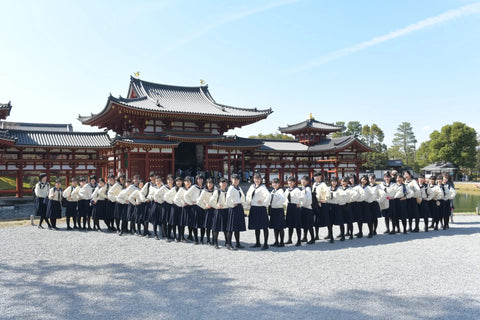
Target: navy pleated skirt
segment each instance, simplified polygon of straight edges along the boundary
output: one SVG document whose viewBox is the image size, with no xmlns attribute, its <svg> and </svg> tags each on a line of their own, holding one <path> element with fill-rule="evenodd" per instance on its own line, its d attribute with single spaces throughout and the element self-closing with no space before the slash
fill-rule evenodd
<svg viewBox="0 0 480 320">
<path fill-rule="evenodd" d="M 297 204 L 290 203 L 287 205 L 286 222 L 286 227 L 291 228 L 300 228 L 302 227 L 301 208 L 296 205 Z"/>
<path fill-rule="evenodd" d="M 451 214 L 451 211 L 450 200 L 441 200 L 441 206 L 440 206 L 442 213 L 442 217 L 445 218 L 449 218 Z"/>
<path fill-rule="evenodd" d="M 122 207 L 121 215 L 121 219 L 124 223 L 125 222 L 129 221 L 128 213 L 129 209 L 129 204 L 123 204 Z"/>
<path fill-rule="evenodd" d="M 59 219 L 62 217 L 62 213 L 61 204 L 59 201 L 49 200 L 51 201 L 48 201 L 46 212 L 46 217 L 50 219 Z"/>
<path fill-rule="evenodd" d="M 171 205 L 171 210 L 169 220 L 169 224 L 173 226 L 179 226 L 182 214 L 182 208 L 174 204 Z"/>
<path fill-rule="evenodd" d="M 85 217 L 89 216 L 90 207 L 89 200 L 85 200 L 83 199 L 78 201 L 78 217 Z"/>
<path fill-rule="evenodd" d="M 228 215 L 228 209 L 216 209 L 213 216 L 212 223 L 212 231 L 218 232 L 223 231 L 227 231 Z"/>
<path fill-rule="evenodd" d="M 336 225 L 342 225 L 345 223 L 344 218 L 344 217 L 341 206 L 337 204 L 330 204 L 330 213 L 333 220 L 333 224 Z"/>
<path fill-rule="evenodd" d="M 195 223 L 193 227 L 196 228 L 204 228 L 205 224 L 206 211 L 207 210 L 203 209 L 197 205 L 193 205 L 192 207 L 192 211 L 194 215 L 195 219 L 194 221 Z"/>
<path fill-rule="evenodd" d="M 144 223 L 145 220 L 148 221 L 148 216 L 146 220 L 145 217 L 145 210 L 146 204 L 144 203 L 142 203 L 140 204 L 134 206 L 133 216 L 134 214 L 135 223 Z"/>
<path fill-rule="evenodd" d="M 77 207 L 78 203 L 77 202 L 73 202 L 67 201 L 66 208 L 66 217 L 76 217 L 77 215 Z"/>
<path fill-rule="evenodd" d="M 227 227 L 226 231 L 233 232 L 242 231 L 246 231 L 245 216 L 243 207 L 240 203 L 236 206 L 228 209 L 228 216 Z"/>
<path fill-rule="evenodd" d="M 213 221 L 215 210 L 214 208 L 210 208 L 205 210 L 205 219 L 204 228 L 211 229 L 213 229 Z"/>
<path fill-rule="evenodd" d="M 422 218 L 427 219 L 431 217 L 430 210 L 430 206 L 429 201 L 422 200 L 422 202 L 417 206 L 419 206 L 418 211 L 419 209 L 419 216 Z"/>
<path fill-rule="evenodd" d="M 248 229 L 251 230 L 257 230 L 264 229 L 268 228 L 269 224 L 267 209 L 266 207 L 262 206 L 252 206 L 249 213 L 248 220 Z"/>
<path fill-rule="evenodd" d="M 35 214 L 36 216 L 45 217 L 46 215 L 47 208 L 47 204 L 45 202 L 45 198 L 38 198 L 37 196 L 36 201 L 36 209 Z"/>
<path fill-rule="evenodd" d="M 407 204 L 407 208 L 408 218 L 411 219 L 415 219 L 419 218 L 419 213 L 417 199 L 415 198 L 411 198 L 406 200 Z"/>
<path fill-rule="evenodd" d="M 123 209 L 125 205 L 118 202 L 116 202 L 115 205 L 114 214 L 114 218 L 117 219 L 122 219 L 122 215 Z"/>
<path fill-rule="evenodd" d="M 352 212 L 353 222 L 362 223 L 363 223 L 363 210 L 361 202 L 354 202 L 352 203 L 351 204 L 351 208 Z"/>
<path fill-rule="evenodd" d="M 134 205 L 130 203 L 127 206 L 127 220 L 131 222 L 135 222 L 135 205 Z"/>
<path fill-rule="evenodd" d="M 330 214 L 330 205 L 327 203 L 322 203 L 320 208 L 319 209 L 318 213 L 317 220 L 315 223 L 316 228 L 317 227 L 326 227 L 331 226 L 333 222 L 332 221 Z"/>
<path fill-rule="evenodd" d="M 308 208 L 303 208 L 302 206 L 301 211 L 301 222 L 302 228 L 311 228 L 314 226 L 313 217 L 313 210 Z"/>
<path fill-rule="evenodd" d="M 270 206 L 269 210 L 269 214 L 270 218 L 269 223 L 269 227 L 276 230 L 283 229 L 286 227 L 285 217 L 285 213 L 283 208 L 271 208 Z"/>
<path fill-rule="evenodd" d="M 190 219 L 191 213 L 191 206 L 185 206 L 181 208 L 181 211 L 179 223 L 178 225 L 184 227 L 189 226 L 189 222 L 191 218 Z"/>
<path fill-rule="evenodd" d="M 161 223 L 166 223 L 164 224 L 170 223 L 170 218 L 172 211 L 172 205 L 167 202 L 163 202 L 161 205 L 161 220 L 160 218 Z"/>
<path fill-rule="evenodd" d="M 106 220 L 110 220 L 114 218 L 115 204 L 115 203 L 109 200 L 107 200 L 106 205 L 105 215 L 104 219 Z"/>
<path fill-rule="evenodd" d="M 347 223 L 353 223 L 353 214 L 352 207 L 351 203 L 346 203 L 346 204 L 341 206 L 342 211 L 344 218 L 344 222 Z"/>
<path fill-rule="evenodd" d="M 372 218 L 373 217 L 369 203 L 365 201 L 364 201 L 360 203 L 360 204 L 362 212 L 362 223 L 370 223 L 373 221 Z"/>
<path fill-rule="evenodd" d="M 396 218 L 398 220 L 402 220 L 407 218 L 407 205 L 406 200 L 401 200 L 397 198 L 396 200 L 395 198 Z"/>
<path fill-rule="evenodd" d="M 430 212 L 431 217 L 434 219 L 439 219 L 440 217 L 440 206 L 437 206 L 437 201 L 435 200 L 430 200 L 432 201 L 428 201 Z"/>
<path fill-rule="evenodd" d="M 377 201 L 374 201 L 369 204 L 370 208 L 370 212 L 372 216 L 372 220 L 375 218 L 380 218 L 382 215 L 379 204 Z"/>
<path fill-rule="evenodd" d="M 196 219 L 195 212 L 193 209 L 194 206 L 192 205 L 189 206 L 189 210 L 187 212 L 187 226 L 190 228 L 195 228 L 196 226 Z"/>
<path fill-rule="evenodd" d="M 154 201 L 151 205 L 149 216 L 149 222 L 155 225 L 161 224 L 162 204 L 155 202 Z"/>
<path fill-rule="evenodd" d="M 382 210 L 382 215 L 387 219 L 395 219 L 396 215 L 395 211 L 396 206 L 395 205 L 395 200 L 393 199 L 389 199 L 389 208 L 387 209 Z"/>
<path fill-rule="evenodd" d="M 100 200 L 95 204 L 93 205 L 92 212 L 92 218 L 95 219 L 105 219 L 106 205 L 107 200 Z"/>
</svg>

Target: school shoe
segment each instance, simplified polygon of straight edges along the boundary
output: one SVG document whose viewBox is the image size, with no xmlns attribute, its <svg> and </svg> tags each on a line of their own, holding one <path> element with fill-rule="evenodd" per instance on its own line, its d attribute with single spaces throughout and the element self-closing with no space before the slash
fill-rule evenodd
<svg viewBox="0 0 480 320">
<path fill-rule="evenodd" d="M 315 235 L 315 240 L 320 240 L 318 234 L 316 237 Z"/>
<path fill-rule="evenodd" d="M 332 244 L 334 243 L 334 239 L 332 236 L 329 241 L 329 243 L 333 243 Z"/>
<path fill-rule="evenodd" d="M 214 248 L 216 249 L 220 249 L 219 248 L 218 244 L 214 244 Z"/>
<path fill-rule="evenodd" d="M 187 240 L 192 241 L 193 241 L 193 237 L 191 236 L 189 236 L 188 235 Z"/>
<path fill-rule="evenodd" d="M 406 234 L 407 234 L 407 230 L 404 230 L 403 233 Z"/>
<path fill-rule="evenodd" d="M 39 230 L 40 229 L 44 229 L 44 227 L 40 225 L 38 225 Z"/>
<path fill-rule="evenodd" d="M 313 239 L 307 242 L 308 245 L 315 244 L 315 239 Z"/>
<path fill-rule="evenodd" d="M 426 226 L 424 230 L 426 232 L 428 232 L 428 228 Z"/>
<path fill-rule="evenodd" d="M 354 238 L 353 234 L 350 234 L 349 238 L 350 240 L 354 239 Z"/>
<path fill-rule="evenodd" d="M 72 229 L 69 225 L 66 230 L 73 230 L 73 227 Z"/>
<path fill-rule="evenodd" d="M 389 235 L 394 235 L 397 233 L 395 232 L 397 231 L 393 230 L 389 232 Z"/>
<path fill-rule="evenodd" d="M 327 239 L 334 238 L 330 235 L 326 235 L 328 236 L 324 237 L 324 240 L 329 240 Z"/>
<path fill-rule="evenodd" d="M 293 244 L 293 243 L 291 239 L 290 239 L 286 242 L 284 243 L 286 244 Z"/>
<path fill-rule="evenodd" d="M 230 245 L 227 245 L 227 249 L 230 250 L 235 251 L 238 250 L 234 247 Z"/>
<path fill-rule="evenodd" d="M 121 231 L 117 234 L 120 236 L 122 236 L 124 234 L 123 231 Z"/>
<path fill-rule="evenodd" d="M 363 232 L 360 232 L 354 235 L 358 238 L 362 238 L 363 236 Z"/>
<path fill-rule="evenodd" d="M 261 250 L 265 250 L 269 249 L 269 245 L 268 244 L 264 244 L 261 249 Z"/>
<path fill-rule="evenodd" d="M 307 242 L 308 241 L 306 237 L 305 236 L 302 240 L 301 238 L 301 242 Z"/>
<path fill-rule="evenodd" d="M 301 241 L 296 241 L 298 242 L 294 245 L 297 247 L 301 246 Z"/>
<path fill-rule="evenodd" d="M 373 231 L 373 235 L 377 235 L 377 232 L 375 231 Z"/>
<path fill-rule="evenodd" d="M 345 241 L 345 236 L 342 236 L 340 239 L 340 241 Z"/>
<path fill-rule="evenodd" d="M 342 238 L 342 235 L 340 234 L 335 237 L 338 239 Z"/>
<path fill-rule="evenodd" d="M 367 239 L 368 238 L 372 238 L 373 236 L 373 234 L 372 233 L 368 233 Z"/>
<path fill-rule="evenodd" d="M 390 230 L 388 229 L 383 233 L 386 234 L 390 234 Z"/>
<path fill-rule="evenodd" d="M 274 247 L 278 247 L 279 245 L 279 244 L 277 241 L 275 242 L 270 246 Z"/>
<path fill-rule="evenodd" d="M 408 232 L 412 232 L 412 228 L 410 226 L 408 229 Z"/>
<path fill-rule="evenodd" d="M 419 231 L 418 227 L 417 229 L 416 227 L 415 230 L 414 228 L 412 232 L 414 233 L 418 233 Z"/>
<path fill-rule="evenodd" d="M 284 243 L 280 243 L 279 245 L 278 243 L 278 247 L 285 247 L 285 244 Z"/>
<path fill-rule="evenodd" d="M 236 246 L 236 248 L 241 249 L 246 248 L 244 246 L 239 243 L 237 243 Z"/>
<path fill-rule="evenodd" d="M 261 247 L 260 243 L 257 243 L 251 246 L 249 247 L 252 248 L 257 248 Z"/>
</svg>

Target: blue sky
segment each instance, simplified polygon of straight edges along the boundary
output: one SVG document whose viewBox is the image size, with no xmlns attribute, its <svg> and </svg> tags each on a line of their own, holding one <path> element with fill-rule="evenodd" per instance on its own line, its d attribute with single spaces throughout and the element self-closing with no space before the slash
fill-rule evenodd
<svg viewBox="0 0 480 320">
<path fill-rule="evenodd" d="M 268 119 L 232 132 L 242 136 L 274 132 L 279 127 L 305 120 L 311 111 L 317 120 L 328 122 L 357 120 L 364 124 L 377 123 L 386 133 L 385 141 L 389 146 L 399 122 L 411 121 L 418 142 L 426 140 L 430 132 L 454 121 L 464 122 L 480 131 L 480 2 L 460 0 L 403 0 L 399 1 L 367 0 L 320 1 L 314 0 L 192 1 L 0 1 L 2 30 L 0 34 L 0 102 L 12 101 L 14 107 L 8 121 L 71 123 L 79 130 L 93 130 L 89 127 L 82 127 L 76 119 L 79 114 L 97 113 L 104 107 L 108 94 L 126 96 L 130 75 L 140 70 L 140 78 L 148 81 L 180 85 L 199 85 L 199 79 L 205 79 L 215 99 L 221 103 L 242 107 L 272 108 L 274 112 Z"/>
</svg>

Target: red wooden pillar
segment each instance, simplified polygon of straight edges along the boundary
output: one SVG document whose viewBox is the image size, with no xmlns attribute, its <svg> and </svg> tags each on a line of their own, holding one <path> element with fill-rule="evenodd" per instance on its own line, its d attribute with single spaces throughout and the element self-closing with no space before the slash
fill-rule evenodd
<svg viewBox="0 0 480 320">
<path fill-rule="evenodd" d="M 356 175 L 358 179 L 359 177 L 359 167 L 360 163 L 357 161 L 355 161 L 356 167 Z"/>
<path fill-rule="evenodd" d="M 145 172 L 146 177 L 145 178 L 146 180 L 149 179 L 150 169 L 150 165 L 149 152 L 151 149 L 149 148 L 145 148 L 146 153 L 145 158 Z"/>
<path fill-rule="evenodd" d="M 228 166 L 227 173 L 228 181 L 230 181 L 231 175 L 231 150 L 228 150 L 228 158 L 227 163 L 228 161 Z"/>
<path fill-rule="evenodd" d="M 209 171 L 210 166 L 209 166 L 208 149 L 207 144 L 204 144 L 204 148 L 203 146 L 204 152 L 204 171 L 207 172 Z"/>
<path fill-rule="evenodd" d="M 172 150 L 171 163 L 171 174 L 174 175 L 175 175 L 175 150 L 174 148 L 170 149 Z"/>
<path fill-rule="evenodd" d="M 127 152 L 127 172 L 126 174 L 127 178 L 131 178 L 131 149 L 129 148 Z"/>
<path fill-rule="evenodd" d="M 265 176 L 265 185 L 268 189 L 270 178 L 270 163 L 266 163 Z"/>
</svg>

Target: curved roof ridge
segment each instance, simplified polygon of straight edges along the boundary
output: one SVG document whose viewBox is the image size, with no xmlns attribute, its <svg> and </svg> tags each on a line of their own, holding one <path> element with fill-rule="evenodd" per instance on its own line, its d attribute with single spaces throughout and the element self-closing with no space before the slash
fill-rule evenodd
<svg viewBox="0 0 480 320">
<path fill-rule="evenodd" d="M 135 77 L 131 76 L 131 81 L 132 81 L 139 84 L 144 88 L 143 84 L 151 85 L 156 87 L 167 88 L 185 89 L 188 90 L 198 90 L 201 88 L 208 88 L 208 85 L 202 86 L 187 86 L 171 85 L 158 83 L 142 80 L 138 78 L 133 78 Z"/>
</svg>

